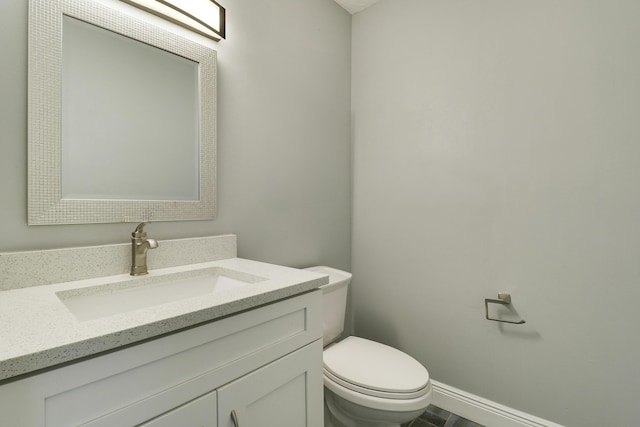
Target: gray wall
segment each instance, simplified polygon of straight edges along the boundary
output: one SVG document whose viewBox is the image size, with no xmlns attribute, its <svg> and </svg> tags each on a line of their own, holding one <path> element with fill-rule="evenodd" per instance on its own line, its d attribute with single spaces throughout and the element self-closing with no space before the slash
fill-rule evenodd
<svg viewBox="0 0 640 427">
<path fill-rule="evenodd" d="M 523 411 L 572 427 L 637 426 L 640 389 L 638 302 L 640 298 L 640 72 L 640 2 L 628 0 L 452 1 L 385 0 L 353 17 L 352 62 L 352 99 L 354 159 L 353 250 L 355 333 L 399 346 L 423 362 L 436 380 Z M 499 291 L 511 291 L 516 312 L 528 321 L 524 326 L 504 326 L 484 320 L 483 298 L 495 298 Z"/>
<path fill-rule="evenodd" d="M 275 0 L 269 1 L 235 0 L 226 3 L 228 38 L 218 44 L 219 77 L 218 152 L 218 202 L 217 219 L 209 221 L 155 223 L 146 228 L 151 237 L 163 239 L 234 233 L 238 234 L 239 256 L 293 266 L 327 264 L 342 268 L 350 268 L 350 49 L 351 17 L 332 0 Z M 28 4 L 27 0 L 1 0 L 0 8 L 0 57 L 1 64 L 0 95 L 0 252 L 127 242 L 135 224 L 112 224 L 28 227 L 26 223 L 27 141 L 27 24 Z"/>
</svg>

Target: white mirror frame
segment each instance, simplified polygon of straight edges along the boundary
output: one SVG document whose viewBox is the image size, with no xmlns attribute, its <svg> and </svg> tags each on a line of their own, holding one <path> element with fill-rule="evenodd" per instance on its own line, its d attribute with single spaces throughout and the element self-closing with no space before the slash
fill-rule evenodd
<svg viewBox="0 0 640 427">
<path fill-rule="evenodd" d="M 28 133 L 28 225 L 191 220 L 213 219 L 215 215 L 216 179 L 216 51 L 210 48 L 91 0 L 30 0 L 29 20 Z M 62 48 L 62 31 L 63 15 L 70 16 L 186 58 L 199 64 L 200 133 L 199 201 L 156 200 L 62 199 Z M 141 159 L 146 163 L 152 159 Z"/>
</svg>

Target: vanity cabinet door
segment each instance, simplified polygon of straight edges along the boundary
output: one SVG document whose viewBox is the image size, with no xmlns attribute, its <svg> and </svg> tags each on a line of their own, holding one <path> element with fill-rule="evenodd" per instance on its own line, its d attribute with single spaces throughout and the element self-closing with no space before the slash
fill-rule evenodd
<svg viewBox="0 0 640 427">
<path fill-rule="evenodd" d="M 214 391 L 194 400 L 138 426 L 139 427 L 217 427 L 217 415 L 216 411 L 217 407 L 216 396 L 216 392 Z"/>
<path fill-rule="evenodd" d="M 322 342 L 318 340 L 251 373 L 218 389 L 218 426 L 223 427 L 263 427 L 267 426 L 290 427 L 323 427 Z"/>
</svg>

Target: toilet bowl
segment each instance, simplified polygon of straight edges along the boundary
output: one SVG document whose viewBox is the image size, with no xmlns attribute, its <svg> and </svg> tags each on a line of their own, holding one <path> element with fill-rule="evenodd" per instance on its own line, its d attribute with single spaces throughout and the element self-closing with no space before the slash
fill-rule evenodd
<svg viewBox="0 0 640 427">
<path fill-rule="evenodd" d="M 326 348 L 323 354 L 326 415 L 333 424 L 325 422 L 325 426 L 345 427 L 368 426 L 398 426 L 414 419 L 424 412 L 431 400 L 432 390 L 428 372 L 419 362 L 399 350 L 373 341 L 351 336 Z"/>
<path fill-rule="evenodd" d="M 337 339 L 344 329 L 344 317 L 346 308 L 347 288 L 352 274 L 327 267 L 310 267 L 309 270 L 329 275 L 329 284 L 322 287 L 324 302 L 323 351 L 323 371 L 325 391 L 325 427 L 396 427 L 413 420 L 425 411 L 432 398 L 432 389 L 428 371 L 417 361 L 410 356 L 395 348 L 367 339 L 351 336 L 339 341 Z"/>
</svg>

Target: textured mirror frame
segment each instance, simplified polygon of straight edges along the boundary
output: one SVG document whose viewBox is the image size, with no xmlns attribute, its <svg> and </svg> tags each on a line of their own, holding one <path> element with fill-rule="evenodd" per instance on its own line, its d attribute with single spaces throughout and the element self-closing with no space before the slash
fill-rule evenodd
<svg viewBox="0 0 640 427">
<path fill-rule="evenodd" d="M 29 19 L 28 126 L 28 225 L 158 221 L 193 220 L 213 219 L 215 215 L 216 181 L 216 51 L 210 48 L 91 0 L 30 0 Z M 172 200 L 114 200 L 92 199 L 62 199 L 62 166 L 62 28 L 64 15 L 84 21 L 191 60 L 199 64 L 200 127 L 199 132 L 199 200 L 192 201 Z"/>
</svg>

